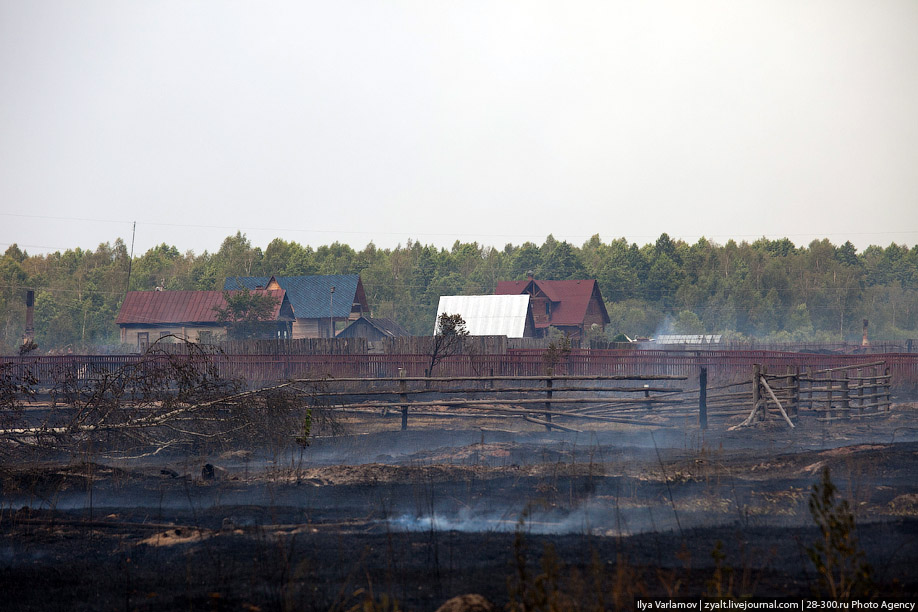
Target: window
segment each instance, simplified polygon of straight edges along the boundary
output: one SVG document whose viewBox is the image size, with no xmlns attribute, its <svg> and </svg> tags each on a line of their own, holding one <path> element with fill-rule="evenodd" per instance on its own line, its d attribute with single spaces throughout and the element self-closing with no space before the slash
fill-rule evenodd
<svg viewBox="0 0 918 612">
<path fill-rule="evenodd" d="M 198 343 L 203 344 L 213 344 L 213 332 L 208 330 L 209 331 L 198 331 Z"/>
<path fill-rule="evenodd" d="M 149 346 L 149 332 L 141 332 L 137 334 L 137 344 L 138 348 L 141 352 L 145 352 Z"/>
</svg>

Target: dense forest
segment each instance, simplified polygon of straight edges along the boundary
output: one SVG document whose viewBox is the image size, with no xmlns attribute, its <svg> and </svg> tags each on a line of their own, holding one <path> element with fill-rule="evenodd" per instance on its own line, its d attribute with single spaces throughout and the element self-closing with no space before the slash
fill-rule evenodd
<svg viewBox="0 0 918 612">
<path fill-rule="evenodd" d="M 862 318 L 869 319 L 872 340 L 899 340 L 918 336 L 918 246 L 870 246 L 859 253 L 849 241 L 838 247 L 824 239 L 799 248 L 787 239 L 719 244 L 703 239 L 691 244 L 662 235 L 652 244 L 639 246 L 622 238 L 605 243 L 597 235 L 579 247 L 549 236 L 541 246 L 530 242 L 499 249 L 458 241 L 448 250 L 414 242 L 392 249 L 380 249 L 371 243 L 359 251 L 339 243 L 314 248 L 277 238 L 264 249 L 254 247 L 242 232 L 226 238 L 217 253 L 184 253 L 164 243 L 131 260 L 123 241 L 101 245 L 94 251 L 78 249 L 32 256 L 12 244 L 0 259 L 0 314 L 3 326 L 0 350 L 7 354 L 19 347 L 24 324 L 24 293 L 27 288 L 36 289 L 35 326 L 39 350 L 96 350 L 117 344 L 119 331 L 113 322 L 126 290 L 171 290 L 220 290 L 226 276 L 339 274 L 358 273 L 362 278 L 374 316 L 393 318 L 415 334 L 430 334 L 439 295 L 493 293 L 498 280 L 523 279 L 529 270 L 542 279 L 596 278 L 612 321 L 605 334 L 610 339 L 620 333 L 649 336 L 664 330 L 679 333 L 722 333 L 736 339 L 754 338 L 777 342 L 835 342 L 859 340 Z"/>
</svg>

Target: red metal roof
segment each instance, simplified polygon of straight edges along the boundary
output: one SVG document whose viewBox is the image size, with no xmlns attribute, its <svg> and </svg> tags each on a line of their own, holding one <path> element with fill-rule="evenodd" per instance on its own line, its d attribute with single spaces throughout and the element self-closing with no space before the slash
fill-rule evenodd
<svg viewBox="0 0 918 612">
<path fill-rule="evenodd" d="M 215 308 L 225 308 L 227 304 L 221 291 L 133 291 L 127 293 L 116 320 L 119 325 L 133 324 L 218 323 Z M 276 298 L 276 305 L 272 313 L 272 319 L 278 319 L 285 297 L 285 290 L 255 290 L 250 293 L 267 294 Z"/>
<path fill-rule="evenodd" d="M 528 279 L 517 281 L 499 281 L 495 293 L 499 295 L 534 294 L 541 292 L 552 302 L 551 317 L 549 321 L 536 322 L 536 326 L 542 328 L 552 325 L 559 326 L 578 326 L 583 324 L 589 303 L 595 291 L 598 297 L 599 304 L 605 314 L 605 308 L 594 279 L 584 280 L 550 280 Z M 604 319 L 608 319 L 608 315 L 604 315 Z"/>
</svg>

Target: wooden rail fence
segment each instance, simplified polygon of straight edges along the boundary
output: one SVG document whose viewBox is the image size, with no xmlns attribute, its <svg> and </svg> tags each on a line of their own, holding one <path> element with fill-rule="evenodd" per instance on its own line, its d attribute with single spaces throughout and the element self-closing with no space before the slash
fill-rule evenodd
<svg viewBox="0 0 918 612">
<path fill-rule="evenodd" d="M 556 419 L 663 426 L 661 421 L 642 418 L 643 413 L 682 404 L 683 399 L 667 398 L 663 394 L 679 391 L 678 387 L 659 385 L 660 381 L 684 381 L 686 376 L 654 375 L 632 376 L 544 376 L 481 376 L 356 378 L 326 379 L 310 393 L 315 405 L 336 412 L 381 416 L 400 415 L 402 431 L 408 428 L 410 415 L 445 418 L 484 417 L 518 418 L 543 426 L 548 430 L 581 431 L 569 425 L 560 425 Z M 308 380 L 301 383 L 314 385 L 316 381 Z"/>
<path fill-rule="evenodd" d="M 313 395 L 318 404 L 340 412 L 382 416 L 401 416 L 401 429 L 408 429 L 409 415 L 445 418 L 486 417 L 517 418 L 552 429 L 579 432 L 570 422 L 600 422 L 662 427 L 697 423 L 701 429 L 708 429 L 709 420 L 722 423 L 749 415 L 733 429 L 779 417 L 794 429 L 802 415 L 826 421 L 885 415 L 890 409 L 890 376 L 885 362 L 871 362 L 811 371 L 795 369 L 786 374 L 768 374 L 768 369 L 756 363 L 745 381 L 708 386 L 708 368 L 701 368 L 697 375 L 698 386 L 685 386 L 688 375 L 604 375 L 466 376 L 418 377 L 402 372 L 400 377 L 327 379 L 322 382 L 323 391 Z"/>
</svg>

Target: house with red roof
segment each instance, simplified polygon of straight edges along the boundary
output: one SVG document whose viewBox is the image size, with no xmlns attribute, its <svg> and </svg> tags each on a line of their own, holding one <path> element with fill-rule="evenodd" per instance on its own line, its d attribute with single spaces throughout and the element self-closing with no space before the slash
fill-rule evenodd
<svg viewBox="0 0 918 612">
<path fill-rule="evenodd" d="M 132 291 L 127 293 L 115 321 L 120 327 L 121 343 L 136 346 L 141 353 L 160 338 L 174 336 L 185 340 L 202 343 L 210 343 L 225 340 L 227 335 L 227 325 L 218 321 L 218 310 L 228 308 L 223 291 Z M 289 337 L 294 319 L 292 308 L 284 290 L 253 290 L 252 294 L 266 294 L 274 298 L 275 302 L 269 318 L 265 323 L 263 333 L 272 337 Z M 239 292 L 231 291 L 227 295 L 232 295 Z"/>
<path fill-rule="evenodd" d="M 545 336 L 550 328 L 554 327 L 574 338 L 579 338 L 592 329 L 603 330 L 610 320 L 596 280 L 546 280 L 536 279 L 530 274 L 526 280 L 514 281 L 499 281 L 495 293 L 499 295 L 511 295 L 528 294 L 536 330 L 539 336 Z"/>
</svg>

